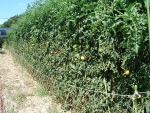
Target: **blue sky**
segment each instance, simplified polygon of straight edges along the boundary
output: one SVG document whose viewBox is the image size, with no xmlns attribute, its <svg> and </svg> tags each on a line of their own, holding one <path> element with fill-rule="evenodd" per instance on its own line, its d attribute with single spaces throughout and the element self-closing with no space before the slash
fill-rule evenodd
<svg viewBox="0 0 150 113">
<path fill-rule="evenodd" d="M 6 21 L 8 20 L 4 18 L 9 18 L 18 14 L 20 14 L 26 11 L 28 3 L 31 4 L 37 0 L 1 0 L 0 3 L 0 24 L 1 24 Z"/>
</svg>

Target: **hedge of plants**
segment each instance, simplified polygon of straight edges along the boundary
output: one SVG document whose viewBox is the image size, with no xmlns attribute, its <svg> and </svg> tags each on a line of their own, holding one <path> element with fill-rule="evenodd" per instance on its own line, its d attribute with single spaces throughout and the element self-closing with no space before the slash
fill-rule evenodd
<svg viewBox="0 0 150 113">
<path fill-rule="evenodd" d="M 138 90 L 142 92 L 147 92 L 150 88 L 150 53 L 148 49 L 149 42 L 148 37 L 148 31 L 146 7 L 143 0 L 42 0 L 38 0 L 28 7 L 26 11 L 14 26 L 12 26 L 13 30 L 9 31 L 9 37 L 8 44 L 15 49 L 15 52 L 24 57 L 34 68 L 43 73 L 36 76 L 41 83 L 45 85 L 48 90 L 53 91 L 59 101 L 66 105 L 71 105 L 74 110 L 85 113 L 114 112 L 133 112 L 132 106 L 133 104 L 131 99 L 118 96 L 104 94 L 101 92 L 110 93 L 114 93 L 123 95 L 127 94 L 132 95 L 134 92 L 133 88 L 135 84 L 139 88 Z M 140 103 L 139 111 L 144 109 L 145 100 L 141 99 Z M 53 83 L 53 89 L 51 86 Z"/>
</svg>

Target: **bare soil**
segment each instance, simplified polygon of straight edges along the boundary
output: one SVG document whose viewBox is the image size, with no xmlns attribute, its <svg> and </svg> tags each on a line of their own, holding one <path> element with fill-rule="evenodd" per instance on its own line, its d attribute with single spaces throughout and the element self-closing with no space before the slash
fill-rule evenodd
<svg viewBox="0 0 150 113">
<path fill-rule="evenodd" d="M 4 50 L 0 50 L 0 95 L 1 93 L 0 101 L 1 109 L 0 113 L 61 113 L 65 112 L 60 109 L 61 104 L 58 104 L 53 101 L 52 97 L 48 95 L 40 96 L 39 93 L 40 87 L 37 82 L 33 80 L 31 76 L 16 62 L 15 61 L 9 52 L 10 51 Z M 70 113 L 70 111 L 68 111 L 65 113 Z"/>
</svg>

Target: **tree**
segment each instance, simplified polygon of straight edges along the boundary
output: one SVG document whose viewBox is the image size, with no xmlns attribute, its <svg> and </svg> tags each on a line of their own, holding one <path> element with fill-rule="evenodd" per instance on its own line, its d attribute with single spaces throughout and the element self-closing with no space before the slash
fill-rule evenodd
<svg viewBox="0 0 150 113">
<path fill-rule="evenodd" d="M 3 27 L 10 27 L 18 21 L 18 19 L 24 14 L 19 14 L 21 15 L 16 15 L 12 17 L 11 17 L 5 22 L 1 25 L 0 26 Z"/>
</svg>

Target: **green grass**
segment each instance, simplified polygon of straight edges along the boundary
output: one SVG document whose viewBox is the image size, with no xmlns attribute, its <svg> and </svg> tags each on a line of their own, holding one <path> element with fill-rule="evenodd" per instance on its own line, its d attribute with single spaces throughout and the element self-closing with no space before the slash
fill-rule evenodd
<svg viewBox="0 0 150 113">
<path fill-rule="evenodd" d="M 55 109 L 53 109 L 49 112 L 52 113 L 61 113 L 59 112 Z"/>
<path fill-rule="evenodd" d="M 14 110 L 14 106 L 11 106 L 9 112 L 10 113 L 15 113 Z"/>
<path fill-rule="evenodd" d="M 23 93 L 20 93 L 16 95 L 13 97 L 13 100 L 17 102 L 17 103 L 21 103 L 25 101 L 27 96 L 27 95 Z"/>
<path fill-rule="evenodd" d="M 14 90 L 16 88 L 12 85 L 5 85 L 5 83 L 2 87 L 5 89 L 12 90 Z"/>
<path fill-rule="evenodd" d="M 43 97 L 47 95 L 48 93 L 46 89 L 42 86 L 38 86 L 40 87 L 37 87 L 35 91 L 38 95 L 38 96 Z"/>
</svg>

